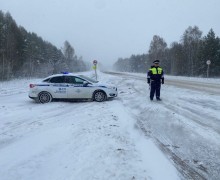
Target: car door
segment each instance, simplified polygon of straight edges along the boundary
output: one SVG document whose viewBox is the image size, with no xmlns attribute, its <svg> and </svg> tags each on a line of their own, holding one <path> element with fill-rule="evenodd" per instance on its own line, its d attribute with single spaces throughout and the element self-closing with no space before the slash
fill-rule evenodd
<svg viewBox="0 0 220 180">
<path fill-rule="evenodd" d="M 64 76 L 55 76 L 57 77 L 52 77 L 50 80 L 50 85 L 49 90 L 53 97 L 54 98 L 63 98 L 61 99 L 67 98 L 68 85 L 66 84 Z"/>
<path fill-rule="evenodd" d="M 69 86 L 67 94 L 68 98 L 75 99 L 84 99 L 91 98 L 92 94 L 91 96 L 91 89 L 92 87 L 88 85 L 89 86 L 84 86 L 83 82 L 85 81 L 84 79 L 74 76 L 68 76 L 67 78 L 66 76 L 66 81 Z"/>
</svg>

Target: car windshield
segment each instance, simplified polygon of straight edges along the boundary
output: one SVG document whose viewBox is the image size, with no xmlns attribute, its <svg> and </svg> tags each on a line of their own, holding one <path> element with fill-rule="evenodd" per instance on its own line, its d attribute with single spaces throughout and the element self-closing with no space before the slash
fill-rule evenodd
<svg viewBox="0 0 220 180">
<path fill-rule="evenodd" d="M 78 76 L 84 79 L 89 81 L 90 82 L 94 83 L 98 83 L 98 81 L 83 75 L 80 75 Z"/>
</svg>

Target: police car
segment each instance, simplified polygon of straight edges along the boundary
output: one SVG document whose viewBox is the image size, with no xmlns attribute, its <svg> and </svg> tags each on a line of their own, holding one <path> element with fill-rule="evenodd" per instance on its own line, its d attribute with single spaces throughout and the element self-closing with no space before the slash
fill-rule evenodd
<svg viewBox="0 0 220 180">
<path fill-rule="evenodd" d="M 109 85 L 99 83 L 99 82 L 83 75 L 75 75 L 71 73 L 65 73 L 61 74 L 58 74 L 50 76 L 42 80 L 42 82 L 34 84 L 30 84 L 29 97 L 37 102 L 43 103 L 47 103 L 52 101 L 54 99 L 90 99 L 94 100 L 98 102 L 101 102 L 110 98 L 117 97 L 117 87 Z"/>
</svg>

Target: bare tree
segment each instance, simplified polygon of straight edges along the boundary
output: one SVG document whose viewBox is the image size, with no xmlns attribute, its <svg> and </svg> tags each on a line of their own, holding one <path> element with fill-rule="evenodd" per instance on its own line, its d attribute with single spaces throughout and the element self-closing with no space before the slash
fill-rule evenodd
<svg viewBox="0 0 220 180">
<path fill-rule="evenodd" d="M 154 34 L 153 39 L 150 44 L 150 47 L 148 52 L 149 54 L 149 58 L 152 60 L 158 59 L 162 59 L 164 55 L 164 53 L 167 47 L 167 43 L 159 36 L 155 35 Z"/>
<path fill-rule="evenodd" d="M 195 63 L 199 60 L 197 59 L 198 55 L 200 42 L 201 41 L 202 31 L 201 32 L 197 26 L 191 27 L 190 25 L 185 31 L 182 37 L 181 41 L 183 45 L 184 49 L 184 54 L 186 55 L 185 59 L 185 63 L 187 72 L 188 75 L 193 76 L 194 76 L 195 72 Z"/>
</svg>

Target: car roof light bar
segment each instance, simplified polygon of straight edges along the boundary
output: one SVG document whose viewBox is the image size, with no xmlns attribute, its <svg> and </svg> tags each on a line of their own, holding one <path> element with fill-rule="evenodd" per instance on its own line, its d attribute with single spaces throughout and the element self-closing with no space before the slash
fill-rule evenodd
<svg viewBox="0 0 220 180">
<path fill-rule="evenodd" d="M 60 72 L 63 74 L 69 74 L 69 72 Z"/>
</svg>

